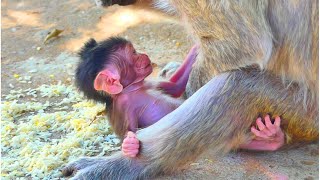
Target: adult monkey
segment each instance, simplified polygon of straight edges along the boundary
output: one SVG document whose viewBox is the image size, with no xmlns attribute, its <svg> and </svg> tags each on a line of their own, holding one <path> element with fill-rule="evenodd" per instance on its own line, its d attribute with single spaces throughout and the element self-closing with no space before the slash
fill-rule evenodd
<svg viewBox="0 0 320 180">
<path fill-rule="evenodd" d="M 270 113 L 282 116 L 282 127 L 286 135 L 287 145 L 304 142 L 310 142 L 318 139 L 318 12 L 318 2 L 311 0 L 291 1 L 263 0 L 257 1 L 247 0 L 237 1 L 173 0 L 169 1 L 159 0 L 159 4 L 180 17 L 189 31 L 193 34 L 194 41 L 200 44 L 200 52 L 189 81 L 189 95 L 194 94 L 177 109 L 153 125 L 137 132 L 142 147 L 140 155 L 135 159 L 125 158 L 119 153 L 107 158 L 83 158 L 64 167 L 63 174 L 69 174 L 76 171 L 75 179 L 148 179 L 164 173 L 174 172 L 197 157 L 204 151 L 209 148 L 219 157 L 249 140 L 249 129 L 258 114 Z"/>
</svg>

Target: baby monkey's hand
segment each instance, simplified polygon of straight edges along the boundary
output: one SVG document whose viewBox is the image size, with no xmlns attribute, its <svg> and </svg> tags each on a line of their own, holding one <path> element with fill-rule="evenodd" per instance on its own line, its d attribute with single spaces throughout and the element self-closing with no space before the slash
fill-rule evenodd
<svg viewBox="0 0 320 180">
<path fill-rule="evenodd" d="M 134 157 L 139 153 L 139 141 L 136 137 L 136 134 L 134 132 L 130 131 L 128 131 L 127 135 L 122 144 L 122 151 L 125 156 L 133 158 Z"/>
</svg>

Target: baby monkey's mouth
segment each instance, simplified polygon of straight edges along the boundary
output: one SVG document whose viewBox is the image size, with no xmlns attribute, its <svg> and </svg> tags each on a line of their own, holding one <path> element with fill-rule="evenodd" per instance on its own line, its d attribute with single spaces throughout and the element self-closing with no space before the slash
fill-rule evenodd
<svg viewBox="0 0 320 180">
<path fill-rule="evenodd" d="M 151 66 L 152 63 L 150 59 L 148 58 L 146 58 L 140 57 L 138 63 L 136 64 L 136 68 L 140 70 L 142 69 L 149 68 L 147 67 Z"/>
<path fill-rule="evenodd" d="M 142 70 L 147 68 L 151 66 L 151 63 L 147 63 L 149 64 L 142 66 L 144 67 L 137 68 L 138 70 Z"/>
</svg>

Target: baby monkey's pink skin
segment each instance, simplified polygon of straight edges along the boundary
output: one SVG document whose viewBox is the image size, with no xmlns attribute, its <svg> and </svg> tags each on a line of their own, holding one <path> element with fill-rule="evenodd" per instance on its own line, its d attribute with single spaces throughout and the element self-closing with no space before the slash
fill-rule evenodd
<svg viewBox="0 0 320 180">
<path fill-rule="evenodd" d="M 110 117 L 110 121 L 115 132 L 121 137 L 127 135 L 123 142 L 123 152 L 128 156 L 133 157 L 138 153 L 139 143 L 134 133 L 140 128 L 145 128 L 155 123 L 181 105 L 183 100 L 178 98 L 184 93 L 192 67 L 196 59 L 198 48 L 197 46 L 193 46 L 189 52 L 183 63 L 172 76 L 169 80 L 153 81 L 145 80 L 146 77 L 152 73 L 152 68 L 150 59 L 146 54 L 138 53 L 132 45 L 131 42 L 119 47 L 119 48 L 111 54 L 104 68 L 99 72 L 94 81 L 94 86 L 95 90 L 102 91 L 110 95 L 113 101 L 113 105 Z"/>
<path fill-rule="evenodd" d="M 189 52 L 183 63 L 168 81 L 148 81 L 144 79 L 153 72 L 150 59 L 146 54 L 137 53 L 131 43 L 129 43 L 120 48 L 110 56 L 109 63 L 105 65 L 104 69 L 97 74 L 94 83 L 94 89 L 106 92 L 111 96 L 114 102 L 111 118 L 111 122 L 113 122 L 113 127 L 117 134 L 123 136 L 127 131 L 127 135 L 122 144 L 122 152 L 129 157 L 135 157 L 139 152 L 139 141 L 136 137 L 135 133 L 138 129 L 147 127 L 155 123 L 181 105 L 183 101 L 177 98 L 184 93 L 192 67 L 196 59 L 198 47 L 194 45 Z M 269 116 L 266 115 L 264 124 L 259 117 L 256 122 L 258 129 L 252 126 L 251 131 L 256 137 L 252 139 L 249 143 L 239 146 L 243 149 L 272 151 L 278 149 L 284 144 L 284 135 L 280 127 L 280 118 L 277 117 L 274 124 L 272 124 Z"/>
<path fill-rule="evenodd" d="M 273 151 L 277 150 L 284 145 L 284 134 L 281 129 L 280 126 L 281 121 L 280 117 L 277 116 L 273 124 L 272 123 L 268 114 L 264 119 L 265 123 L 263 123 L 261 118 L 259 117 L 256 121 L 256 125 L 258 126 L 258 130 L 257 128 L 253 126 L 251 127 L 251 131 L 255 136 L 255 138 L 247 144 L 241 145 L 240 148 L 245 149 L 254 150 L 269 151 Z"/>
</svg>

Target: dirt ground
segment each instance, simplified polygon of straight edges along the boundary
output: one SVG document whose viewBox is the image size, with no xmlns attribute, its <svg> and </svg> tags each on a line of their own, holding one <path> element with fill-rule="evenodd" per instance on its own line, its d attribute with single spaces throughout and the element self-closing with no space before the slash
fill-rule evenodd
<svg viewBox="0 0 320 180">
<path fill-rule="evenodd" d="M 124 7 L 115 6 L 104 9 L 96 6 L 93 0 L 71 0 L 67 1 L 51 0 L 3 0 L 1 4 L 2 17 L 1 56 L 1 92 L 3 97 L 13 89 L 35 88 L 43 84 L 57 83 L 59 80 L 66 84 L 73 84 L 74 67 L 78 61 L 76 52 L 89 37 L 100 41 L 111 36 L 117 35 L 125 37 L 132 41 L 138 51 L 146 52 L 152 61 L 159 64 L 153 75 L 156 76 L 158 70 L 170 61 L 182 61 L 192 43 L 181 26 L 172 20 L 154 12 L 138 9 L 132 6 Z M 299 148 L 271 153 L 256 153 L 242 151 L 228 154 L 225 158 L 213 159 L 209 152 L 201 156 L 199 160 L 191 164 L 189 168 L 178 174 L 160 179 L 276 179 L 281 178 L 313 180 L 319 178 L 318 144 L 311 144 Z M 51 39 L 45 45 L 43 42 L 48 33 L 55 29 L 60 29 L 64 30 L 59 37 Z M 17 75 L 23 77 L 31 75 L 32 79 L 25 82 L 17 82 Z M 18 101 L 27 101 L 30 99 L 21 97 Z M 46 101 L 40 97 L 39 101 Z"/>
</svg>

